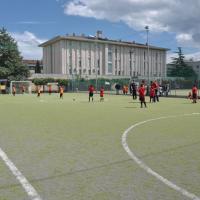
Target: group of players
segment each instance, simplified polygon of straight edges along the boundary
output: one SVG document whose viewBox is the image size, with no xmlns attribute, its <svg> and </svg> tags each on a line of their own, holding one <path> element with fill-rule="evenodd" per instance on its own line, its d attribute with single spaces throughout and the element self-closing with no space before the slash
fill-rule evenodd
<svg viewBox="0 0 200 200">
<path fill-rule="evenodd" d="M 63 86 L 59 86 L 59 91 L 60 99 L 63 99 L 64 89 L 64 87 Z M 37 97 L 40 97 L 41 95 L 41 88 L 40 86 L 36 86 L 36 89 Z M 14 97 L 16 94 L 16 87 L 14 84 L 12 87 L 12 93 Z M 21 86 L 20 87 L 21 93 L 24 94 L 26 90 L 25 86 L 23 85 Z M 52 87 L 50 84 L 48 87 L 48 92 L 50 96 L 52 93 Z"/>
<path fill-rule="evenodd" d="M 137 93 L 139 94 L 139 98 L 141 106 L 142 109 L 143 105 L 144 104 L 145 108 L 146 106 L 147 108 L 145 98 L 147 87 L 145 87 L 145 83 L 143 80 L 142 82 L 138 88 L 134 81 L 133 81 L 130 86 L 131 94 L 132 92 L 133 99 L 137 99 Z M 150 85 L 149 91 L 150 103 L 153 102 L 155 103 L 156 101 L 159 102 L 159 93 L 158 95 L 159 87 L 160 87 L 157 81 L 152 81 Z M 198 90 L 196 85 L 193 85 L 192 90 L 193 91 L 189 92 L 188 98 L 192 100 L 193 103 L 197 103 L 198 95 Z"/>
<path fill-rule="evenodd" d="M 137 93 L 139 94 L 139 98 L 141 106 L 142 109 L 144 103 L 145 108 L 146 107 L 147 107 L 145 99 L 146 91 L 148 90 L 147 88 L 145 85 L 145 81 L 142 81 L 142 82 L 138 88 L 136 84 L 133 80 L 132 83 L 130 85 L 130 92 L 132 93 L 133 99 L 137 99 Z M 148 93 L 149 92 L 150 99 L 150 103 L 153 102 L 159 101 L 159 94 L 158 96 L 159 85 L 157 81 L 152 81 L 150 85 L 150 86 Z"/>
<path fill-rule="evenodd" d="M 130 85 L 130 93 L 131 93 L 134 100 L 137 99 L 137 94 L 139 95 L 140 105 L 140 106 L 142 109 L 144 104 L 145 109 L 147 106 L 145 98 L 147 92 L 149 92 L 150 103 L 153 102 L 159 102 L 159 96 L 158 92 L 159 88 L 159 85 L 157 81 L 152 81 L 149 88 L 149 91 L 146 90 L 148 90 L 146 86 L 145 85 L 145 81 L 142 81 L 140 85 L 138 87 L 134 80 L 133 80 Z M 197 85 L 193 85 L 192 90 L 188 95 L 188 98 L 193 100 L 193 103 L 197 103 L 198 95 L 198 90 L 196 86 Z M 94 93 L 95 89 L 93 85 L 90 85 L 88 89 L 89 95 L 89 102 L 94 100 Z M 59 86 L 59 93 L 60 99 L 63 99 L 64 89 L 64 87 L 63 86 Z M 100 89 L 100 100 L 101 102 L 104 101 L 104 89 L 102 86 Z M 37 97 L 40 97 L 41 93 L 41 87 L 36 85 Z M 16 88 L 14 84 L 12 87 L 12 93 L 14 97 L 16 93 Z M 20 86 L 22 94 L 24 94 L 26 89 L 24 85 Z M 51 96 L 52 90 L 52 88 L 50 84 L 48 87 L 48 92 Z"/>
</svg>

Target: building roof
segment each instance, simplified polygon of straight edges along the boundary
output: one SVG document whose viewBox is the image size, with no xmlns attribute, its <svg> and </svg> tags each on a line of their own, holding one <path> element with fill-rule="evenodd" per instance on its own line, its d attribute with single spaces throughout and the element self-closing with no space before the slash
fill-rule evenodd
<svg viewBox="0 0 200 200">
<path fill-rule="evenodd" d="M 143 48 L 147 48 L 149 47 L 145 44 L 136 43 L 135 41 L 131 42 L 129 41 L 115 40 L 111 40 L 107 38 L 98 38 L 94 36 L 77 36 L 73 35 L 71 36 L 65 35 L 67 36 L 57 36 L 39 45 L 39 47 L 45 47 L 59 41 L 64 40 L 80 41 L 101 43 L 108 44 L 112 44 L 125 46 L 134 47 Z M 151 49 L 167 51 L 171 49 L 159 47 L 149 45 L 150 50 Z"/>
<path fill-rule="evenodd" d="M 30 65 L 34 65 L 35 66 L 38 60 L 29 60 L 25 59 L 27 60 L 24 59 L 22 60 L 23 64 Z M 42 64 L 42 61 L 39 60 L 39 63 Z"/>
</svg>

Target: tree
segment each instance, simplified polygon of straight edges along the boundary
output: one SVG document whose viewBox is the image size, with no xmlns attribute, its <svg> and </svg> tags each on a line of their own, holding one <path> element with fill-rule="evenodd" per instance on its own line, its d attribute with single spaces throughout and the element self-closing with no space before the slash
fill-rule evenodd
<svg viewBox="0 0 200 200">
<path fill-rule="evenodd" d="M 2 78 L 10 80 L 22 80 L 29 76 L 29 71 L 27 67 L 23 65 L 22 61 L 22 57 L 20 55 L 16 41 L 8 34 L 5 28 L 1 28 L 0 31 L 0 78 Z"/>
<path fill-rule="evenodd" d="M 37 60 L 35 68 L 35 73 L 41 73 L 41 69 L 40 62 Z"/>
<path fill-rule="evenodd" d="M 173 57 L 172 59 L 172 63 L 170 65 L 172 66 L 169 72 L 169 76 L 175 77 L 196 78 L 197 76 L 195 72 L 192 67 L 187 65 L 184 60 L 185 57 L 182 51 L 181 47 L 178 47 L 178 51 L 174 53 L 177 53 L 178 55 L 177 59 L 176 57 Z"/>
</svg>

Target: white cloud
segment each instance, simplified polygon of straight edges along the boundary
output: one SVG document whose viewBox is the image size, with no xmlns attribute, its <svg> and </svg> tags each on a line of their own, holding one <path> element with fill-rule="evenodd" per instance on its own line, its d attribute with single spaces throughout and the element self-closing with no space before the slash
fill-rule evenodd
<svg viewBox="0 0 200 200">
<path fill-rule="evenodd" d="M 11 35 L 16 41 L 18 45 L 19 49 L 20 52 L 24 59 L 42 59 L 42 48 L 40 47 L 38 47 L 38 45 L 46 41 L 46 39 L 43 39 L 39 38 L 32 33 L 28 31 L 26 31 L 22 33 L 11 33 Z"/>
<path fill-rule="evenodd" d="M 65 14 L 70 15 L 77 15 L 85 17 L 92 17 L 98 19 L 104 19 L 115 22 L 120 21 L 125 23 L 132 28 L 136 30 L 144 30 L 144 25 L 149 25 L 151 31 L 158 32 L 166 31 L 178 34 L 177 35 L 177 40 L 179 44 L 187 45 L 189 47 L 200 47 L 200 0 L 187 1 L 189 0 L 108 0 L 69 0 L 65 5 L 64 10 Z"/>
<path fill-rule="evenodd" d="M 31 25 L 38 25 L 51 24 L 55 23 L 55 21 L 20 21 L 15 24 L 28 25 L 26 24 Z"/>
</svg>

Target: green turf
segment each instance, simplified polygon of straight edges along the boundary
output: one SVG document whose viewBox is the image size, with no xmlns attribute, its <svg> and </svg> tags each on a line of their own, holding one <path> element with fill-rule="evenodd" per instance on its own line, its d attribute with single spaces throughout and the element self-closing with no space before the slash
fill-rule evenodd
<svg viewBox="0 0 200 200">
<path fill-rule="evenodd" d="M 148 174 L 133 161 L 124 150 L 121 144 L 121 138 L 123 131 L 133 124 L 145 120 L 162 116 L 175 115 L 186 113 L 200 112 L 200 103 L 192 104 L 188 99 L 179 99 L 161 98 L 160 103 L 148 104 L 148 108 L 141 109 L 138 102 L 132 100 L 130 96 L 105 96 L 105 102 L 99 102 L 99 96 L 95 96 L 95 102 L 88 103 L 88 94 L 64 94 L 64 100 L 59 99 L 57 94 L 50 95 L 42 95 L 40 99 L 34 95 L 0 96 L 1 115 L 0 126 L 0 146 L 39 193 L 43 200 L 86 200 L 90 199 L 95 200 L 155 200 L 159 199 L 166 200 L 183 200 L 187 198 L 166 186 Z M 129 147 L 147 164 L 160 174 L 182 187 L 200 197 L 200 159 L 199 155 L 200 147 L 200 115 L 195 115 L 161 120 L 147 123 L 131 131 L 128 140 Z M 27 195 L 1 160 L 0 161 L 0 200 L 28 199 Z"/>
</svg>

